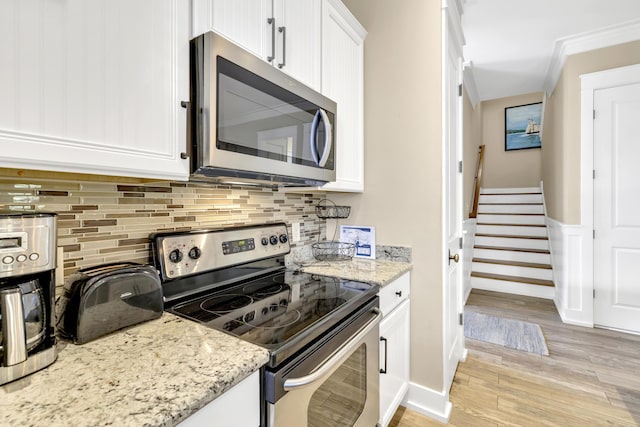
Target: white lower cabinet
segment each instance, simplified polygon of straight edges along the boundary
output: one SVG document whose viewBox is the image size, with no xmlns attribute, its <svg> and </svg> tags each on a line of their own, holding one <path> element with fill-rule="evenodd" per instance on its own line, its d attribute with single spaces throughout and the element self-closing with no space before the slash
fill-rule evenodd
<svg viewBox="0 0 640 427">
<path fill-rule="evenodd" d="M 189 173 L 189 161 L 186 157 L 186 128 L 187 112 L 180 103 L 189 99 L 189 0 L 91 0 L 52 1 L 48 0 L 2 0 L 0 4 L 0 160 L 0 167 L 152 178 L 186 180 Z"/>
<path fill-rule="evenodd" d="M 246 427 L 256 427 L 260 425 L 260 400 L 259 371 L 257 371 L 227 391 L 181 423 L 179 427 L 212 427 L 223 426 Z"/>
<path fill-rule="evenodd" d="M 388 425 L 398 407 L 406 395 L 409 386 L 410 360 L 410 304 L 409 295 L 410 273 L 406 273 L 398 279 L 384 287 L 379 294 L 381 308 L 384 316 L 380 324 L 380 412 L 379 419 L 380 425 L 384 427 Z"/>
</svg>

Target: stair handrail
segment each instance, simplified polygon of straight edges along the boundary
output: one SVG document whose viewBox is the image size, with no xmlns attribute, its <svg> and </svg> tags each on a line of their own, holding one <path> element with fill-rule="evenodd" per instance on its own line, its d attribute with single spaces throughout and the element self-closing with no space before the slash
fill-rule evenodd
<svg viewBox="0 0 640 427">
<path fill-rule="evenodd" d="M 479 146 L 475 178 L 474 179 L 474 190 L 472 194 L 471 205 L 471 210 L 469 214 L 469 218 L 477 218 L 478 209 L 478 205 L 480 190 L 482 179 L 483 165 L 484 159 L 485 145 L 483 144 Z"/>
</svg>

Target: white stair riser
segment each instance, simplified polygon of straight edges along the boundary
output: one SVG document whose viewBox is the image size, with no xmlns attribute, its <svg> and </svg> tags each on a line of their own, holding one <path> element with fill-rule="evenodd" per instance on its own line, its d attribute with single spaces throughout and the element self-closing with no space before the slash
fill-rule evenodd
<svg viewBox="0 0 640 427">
<path fill-rule="evenodd" d="M 519 235 L 520 236 L 536 236 L 547 237 L 547 231 L 545 227 L 512 226 L 492 225 L 478 225 L 476 229 L 476 233 L 487 234 Z"/>
<path fill-rule="evenodd" d="M 486 246 L 508 247 L 511 248 L 534 249 L 544 249 L 548 250 L 548 240 L 527 239 L 521 238 L 486 237 L 476 235 L 475 240 L 475 245 Z"/>
<path fill-rule="evenodd" d="M 477 217 L 477 223 L 515 224 L 537 224 L 535 225 L 545 224 L 544 215 L 511 215 L 489 214 L 485 214 L 479 213 Z"/>
<path fill-rule="evenodd" d="M 501 195 L 480 195 L 479 199 L 479 203 L 542 203 L 542 194 L 503 194 Z"/>
<path fill-rule="evenodd" d="M 537 204 L 517 205 L 485 205 L 479 204 L 478 209 L 478 213 L 537 213 L 541 214 L 544 213 L 544 209 L 542 205 Z"/>
<path fill-rule="evenodd" d="M 550 264 L 551 260 L 549 254 L 544 254 L 527 252 L 499 250 L 481 249 L 474 249 L 473 256 L 476 258 L 493 259 L 497 260 L 514 261 L 545 264 Z"/>
<path fill-rule="evenodd" d="M 518 193 L 539 193 L 541 192 L 540 188 L 536 187 L 528 187 L 526 188 L 481 188 L 481 194 L 492 193 L 503 193 L 507 194 Z"/>
<path fill-rule="evenodd" d="M 483 278 L 471 277 L 471 288 L 500 292 L 543 298 L 548 299 L 554 299 L 555 287 L 528 284 L 506 281 L 487 279 Z"/>
<path fill-rule="evenodd" d="M 478 262 L 472 262 L 472 271 L 478 272 L 520 277 L 548 280 L 553 280 L 553 275 L 551 269 L 534 268 L 528 267 L 505 265 Z"/>
</svg>

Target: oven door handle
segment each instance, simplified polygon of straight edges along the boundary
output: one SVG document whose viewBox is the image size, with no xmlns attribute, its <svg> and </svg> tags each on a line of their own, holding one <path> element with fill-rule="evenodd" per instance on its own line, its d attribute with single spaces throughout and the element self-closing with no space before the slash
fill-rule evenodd
<svg viewBox="0 0 640 427">
<path fill-rule="evenodd" d="M 360 330 L 348 343 L 344 345 L 327 360 L 310 374 L 297 378 L 291 378 L 284 381 L 284 391 L 291 391 L 311 384 L 321 378 L 342 361 L 341 360 L 356 348 L 360 342 L 371 330 L 377 326 L 382 316 L 382 312 L 376 307 L 371 310 L 376 316 Z"/>
</svg>

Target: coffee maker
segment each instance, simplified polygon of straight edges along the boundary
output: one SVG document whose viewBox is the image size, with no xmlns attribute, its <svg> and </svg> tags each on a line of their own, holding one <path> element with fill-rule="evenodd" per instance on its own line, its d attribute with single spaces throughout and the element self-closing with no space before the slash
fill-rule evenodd
<svg viewBox="0 0 640 427">
<path fill-rule="evenodd" d="M 54 313 L 55 291 L 56 243 L 56 213 L 24 212 L 0 212 L 0 385 L 19 379 L 53 363 L 57 358 Z"/>
</svg>

